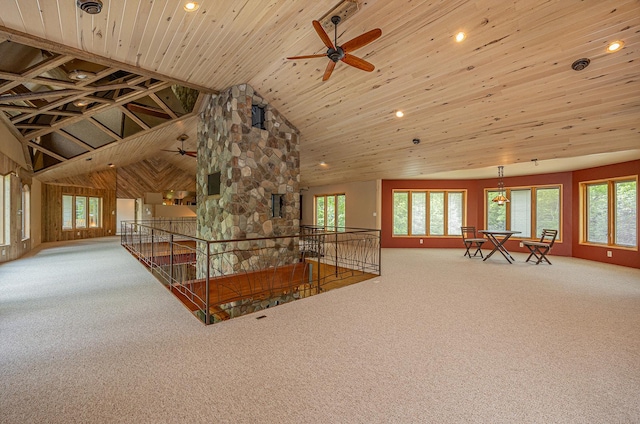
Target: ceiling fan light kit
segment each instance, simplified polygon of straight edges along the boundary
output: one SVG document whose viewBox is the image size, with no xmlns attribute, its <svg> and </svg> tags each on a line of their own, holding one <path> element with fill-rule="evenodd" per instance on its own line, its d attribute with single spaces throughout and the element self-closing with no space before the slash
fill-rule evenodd
<svg viewBox="0 0 640 424">
<path fill-rule="evenodd" d="M 351 66 L 371 73 L 375 69 L 374 65 L 356 56 L 349 54 L 352 52 L 370 43 L 378 38 L 382 35 L 382 31 L 378 28 L 367 32 L 346 42 L 340 46 L 337 43 L 337 27 L 341 20 L 340 16 L 332 16 L 331 21 L 334 25 L 334 40 L 332 41 L 323 28 L 321 22 L 315 20 L 312 22 L 315 30 L 327 48 L 327 53 L 301 56 L 288 57 L 289 60 L 305 59 L 327 57 L 330 59 L 323 76 L 323 81 L 328 80 L 332 73 L 337 62 L 341 61 Z"/>
</svg>

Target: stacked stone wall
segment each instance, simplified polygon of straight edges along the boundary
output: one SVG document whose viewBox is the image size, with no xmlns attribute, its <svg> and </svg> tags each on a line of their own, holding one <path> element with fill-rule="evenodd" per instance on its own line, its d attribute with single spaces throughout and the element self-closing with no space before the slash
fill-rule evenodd
<svg viewBox="0 0 640 424">
<path fill-rule="evenodd" d="M 247 84 L 230 87 L 211 99 L 202 114 L 198 130 L 197 213 L 198 225 L 198 237 L 208 240 L 235 240 L 248 238 L 290 236 L 298 233 L 300 222 L 300 208 L 299 133 L 286 119 Z M 234 254 L 235 258 L 225 256 L 215 267 L 226 273 L 249 269 L 252 263 L 247 254 Z M 265 109 L 264 129 L 252 127 L 252 105 L 259 105 Z M 209 196 L 207 184 L 208 175 L 220 171 L 220 195 Z M 272 217 L 272 194 L 281 194 L 283 201 L 280 217 Z M 287 249 L 294 258 L 297 254 L 296 243 L 287 243 Z"/>
</svg>

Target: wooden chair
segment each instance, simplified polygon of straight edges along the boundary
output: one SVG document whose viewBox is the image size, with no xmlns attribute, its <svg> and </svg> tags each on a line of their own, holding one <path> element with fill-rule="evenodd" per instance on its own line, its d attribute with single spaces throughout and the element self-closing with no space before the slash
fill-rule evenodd
<svg viewBox="0 0 640 424">
<path fill-rule="evenodd" d="M 554 243 L 558 233 L 558 230 L 543 229 L 542 235 L 539 241 L 535 240 L 523 241 L 523 245 L 527 247 L 529 250 L 531 252 L 526 261 L 527 263 L 534 256 L 537 260 L 536 265 L 540 263 L 544 260 L 551 265 L 551 263 L 546 256 L 550 251 Z"/>
<path fill-rule="evenodd" d="M 466 250 L 464 256 L 472 257 L 470 251 L 471 247 L 476 249 L 473 255 L 475 257 L 479 252 L 483 259 L 482 249 L 481 251 L 482 245 L 486 240 L 485 238 L 480 238 L 476 237 L 476 228 L 473 226 L 466 226 L 461 228 L 462 237 Z"/>
</svg>

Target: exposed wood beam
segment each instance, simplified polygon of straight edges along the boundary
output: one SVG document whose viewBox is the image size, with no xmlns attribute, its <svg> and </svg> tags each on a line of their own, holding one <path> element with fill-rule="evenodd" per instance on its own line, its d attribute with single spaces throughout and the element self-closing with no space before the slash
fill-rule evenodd
<svg viewBox="0 0 640 424">
<path fill-rule="evenodd" d="M 121 62 L 109 59 L 58 43 L 28 34 L 0 25 L 0 36 L 12 41 L 33 46 L 41 49 L 58 52 L 63 54 L 106 66 L 123 70 L 163 81 L 167 81 L 173 84 L 177 84 L 204 92 L 218 94 L 218 92 L 207 87 L 202 86 L 184 81 L 170 79 L 165 75 L 160 74 L 156 72 L 140 68 Z"/>
<path fill-rule="evenodd" d="M 113 137 L 118 142 L 123 140 L 123 138 L 118 134 L 114 132 L 93 117 L 92 117 L 88 119 L 88 122 L 90 122 L 94 125 L 99 129 L 111 137 Z"/>
<path fill-rule="evenodd" d="M 171 119 L 172 117 L 160 108 L 155 108 L 150 106 L 137 104 L 133 103 L 130 103 L 125 106 L 130 111 L 136 113 L 140 113 L 159 118 L 164 119 Z M 177 118 L 174 113 L 173 119 Z"/>
<path fill-rule="evenodd" d="M 175 112 L 168 107 L 160 98 L 157 94 L 151 92 L 150 97 L 150 98 L 154 100 L 166 113 L 171 119 L 177 119 L 178 117 Z"/>
<path fill-rule="evenodd" d="M 57 54 L 27 69 L 20 75 L 20 79 L 11 81 L 0 86 L 0 93 L 5 92 L 17 86 L 22 84 L 23 80 L 28 80 L 35 77 L 48 70 L 54 68 L 71 60 L 72 57 L 65 55 L 59 55 Z"/>
<path fill-rule="evenodd" d="M 50 124 L 48 124 L 47 124 L 25 123 L 27 124 L 20 124 L 14 125 L 17 127 L 15 128 L 24 129 L 33 129 L 50 128 Z"/>
<path fill-rule="evenodd" d="M 70 118 L 64 121 L 64 125 L 69 125 L 96 114 L 113 105 L 113 104 L 102 104 L 87 111 L 80 116 Z M 148 92 L 131 92 L 120 97 L 114 104 L 118 106 L 148 95 Z M 170 86 L 170 83 L 166 82 L 160 82 L 152 85 L 154 86 L 148 90 L 151 92 L 158 91 Z M 30 138 L 43 135 L 51 131 L 42 130 L 34 133 L 30 134 Z M 56 130 L 62 126 L 61 122 L 52 126 L 52 130 Z M 83 97 L 81 94 L 78 98 Z M 56 107 L 61 105 L 57 104 Z"/>
<path fill-rule="evenodd" d="M 53 152 L 46 148 L 38 144 L 31 141 L 27 141 L 23 143 L 34 148 L 62 162 L 64 162 L 68 160 L 68 159 L 58 154 Z"/>
<path fill-rule="evenodd" d="M 121 106 L 120 104 L 119 109 L 137 124 L 146 130 L 151 128 L 148 125 L 141 120 L 134 114 L 125 107 Z"/>
<path fill-rule="evenodd" d="M 74 136 L 66 132 L 61 130 L 56 130 L 55 133 L 71 141 L 81 147 L 90 151 L 94 151 L 97 150 L 93 147 Z"/>
<path fill-rule="evenodd" d="M 156 127 L 147 129 L 125 138 L 119 143 L 112 143 L 96 148 L 94 152 L 87 152 L 67 160 L 66 163 L 55 164 L 34 173 L 34 175 L 43 178 L 46 182 L 47 174 L 69 163 L 79 161 L 86 159 L 89 155 L 107 150 L 113 148 L 121 143 L 125 143 L 159 130 L 175 124 L 177 122 L 181 122 L 193 117 L 197 113 L 191 112 L 180 117 L 180 119 L 168 121 L 157 126 Z"/>
<path fill-rule="evenodd" d="M 29 100 L 40 99 L 52 97 L 71 96 L 80 93 L 80 91 L 75 89 L 64 89 L 60 90 L 56 90 L 45 92 L 36 92 L 24 93 L 5 95 L 0 95 L 0 102 L 24 101 Z"/>
</svg>

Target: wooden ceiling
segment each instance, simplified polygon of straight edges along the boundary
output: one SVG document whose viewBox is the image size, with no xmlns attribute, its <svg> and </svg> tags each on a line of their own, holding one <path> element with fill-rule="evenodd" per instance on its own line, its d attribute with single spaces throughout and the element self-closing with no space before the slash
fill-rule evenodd
<svg viewBox="0 0 640 424">
<path fill-rule="evenodd" d="M 383 36 L 353 53 L 376 66 L 372 73 L 338 62 L 329 81 L 321 81 L 328 61 L 327 57 L 292 61 L 285 57 L 326 53 L 326 48 L 311 24 L 313 20 L 326 20 L 332 9 L 350 5 L 336 0 L 301 2 L 286 0 L 202 0 L 197 12 L 186 12 L 180 0 L 105 0 L 101 14 L 90 15 L 77 9 L 75 0 L 43 1 L 5 0 L 0 15 L 0 38 L 26 42 L 22 34 L 71 50 L 48 49 L 57 54 L 87 54 L 103 65 L 142 75 L 149 75 L 215 92 L 239 83 L 249 83 L 301 131 L 301 183 L 310 186 L 377 179 L 422 178 L 435 175 L 455 176 L 457 171 L 476 170 L 475 176 L 504 164 L 506 176 L 541 172 L 531 161 L 560 163 L 558 170 L 577 169 L 581 158 L 614 158 L 640 159 L 640 0 L 551 0 L 547 1 L 459 0 L 360 0 L 356 11 L 338 25 L 338 45 L 377 27 Z M 38 174 L 46 180 L 145 157 L 167 154 L 188 172 L 195 172 L 195 160 L 160 150 L 177 148 L 176 137 L 185 132 L 195 146 L 197 118 L 189 117 L 167 124 L 156 131 L 100 148 Z M 579 58 L 590 58 L 589 66 L 578 72 L 570 67 Z M 607 47 L 615 39 L 625 43 L 619 52 L 607 53 Z M 460 44 L 453 39 L 460 30 L 468 35 Z M 402 119 L 394 116 L 398 109 L 406 113 Z M 98 158 L 87 163 L 88 154 Z M 326 32 L 334 38 L 330 24 Z"/>
</svg>

